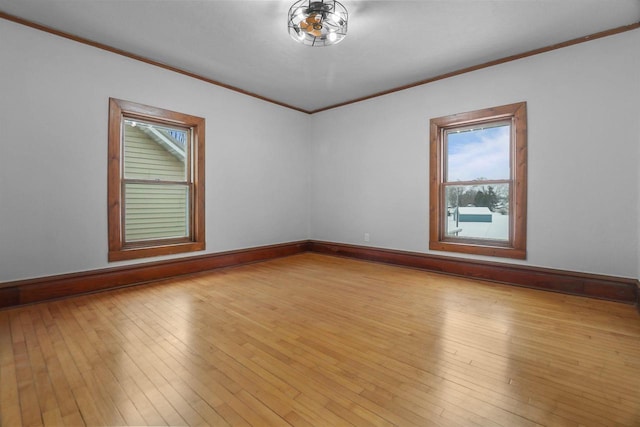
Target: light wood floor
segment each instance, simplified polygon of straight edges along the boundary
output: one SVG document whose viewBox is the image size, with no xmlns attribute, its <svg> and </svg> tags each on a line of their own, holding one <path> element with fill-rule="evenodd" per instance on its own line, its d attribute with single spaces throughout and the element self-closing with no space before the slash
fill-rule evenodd
<svg viewBox="0 0 640 427">
<path fill-rule="evenodd" d="M 104 293 L 0 311 L 0 425 L 93 425 L 390 426 L 640 426 L 640 316 L 632 306 L 449 277 L 414 270 L 312 254 L 301 255 Z"/>
</svg>

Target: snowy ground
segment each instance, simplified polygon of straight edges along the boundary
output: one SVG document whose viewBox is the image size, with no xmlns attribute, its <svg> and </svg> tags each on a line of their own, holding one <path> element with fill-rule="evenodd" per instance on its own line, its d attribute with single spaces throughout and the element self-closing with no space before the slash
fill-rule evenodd
<svg viewBox="0 0 640 427">
<path fill-rule="evenodd" d="M 466 237 L 494 239 L 508 240 L 509 228 L 509 215 L 504 215 L 497 213 L 493 213 L 492 218 L 492 222 L 460 222 L 456 228 L 456 222 L 453 216 L 448 217 L 448 230 L 462 229 L 458 234 L 459 237 Z"/>
</svg>

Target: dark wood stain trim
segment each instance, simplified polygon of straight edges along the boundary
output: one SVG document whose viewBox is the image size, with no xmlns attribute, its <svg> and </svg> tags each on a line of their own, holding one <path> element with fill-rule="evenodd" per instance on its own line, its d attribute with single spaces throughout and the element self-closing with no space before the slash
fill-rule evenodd
<svg viewBox="0 0 640 427">
<path fill-rule="evenodd" d="M 638 293 L 637 280 L 633 279 L 583 273 L 528 266 L 440 256 L 418 253 L 317 241 L 311 241 L 309 250 L 313 252 L 378 262 L 461 276 L 465 277 L 570 294 L 632 304 L 638 303 Z"/>
<path fill-rule="evenodd" d="M 57 36 L 71 40 L 119 55 L 142 62 L 168 70 L 236 92 L 290 109 L 309 114 L 308 110 L 303 109 L 256 94 L 231 85 L 227 84 L 166 64 L 147 58 L 110 46 L 52 28 L 0 11 L 0 18 L 45 32 Z"/>
<path fill-rule="evenodd" d="M 139 284 L 187 274 L 267 260 L 288 256 L 308 251 L 309 243 L 305 241 L 296 242 L 265 246 L 219 253 L 118 267 L 32 279 L 9 282 L 0 284 L 0 308 L 4 308 L 106 290 L 121 287 Z"/>
<path fill-rule="evenodd" d="M 512 285 L 595 298 L 630 304 L 640 304 L 640 281 L 633 279 L 574 272 L 544 268 L 450 257 L 378 248 L 309 240 L 190 257 L 39 278 L 0 283 L 0 309 L 90 293 L 156 281 L 177 276 L 262 261 L 309 252 L 372 261 Z"/>
<path fill-rule="evenodd" d="M 340 103 L 309 111 L 312 114 L 341 107 L 412 88 L 467 73 L 536 55 L 589 41 L 622 33 L 640 28 L 640 21 L 633 24 L 622 26 L 548 46 L 486 62 L 439 75 L 405 85 Z"/>
<path fill-rule="evenodd" d="M 404 90 L 489 67 L 566 47 L 601 38 L 622 33 L 640 28 L 640 22 L 611 29 L 525 52 L 509 56 L 436 76 L 362 97 L 314 110 L 307 110 L 262 96 L 200 75 L 116 48 L 49 27 L 0 11 L 0 18 L 81 43 L 165 69 L 249 96 L 293 110 L 308 114 L 312 114 L 352 104 Z"/>
</svg>

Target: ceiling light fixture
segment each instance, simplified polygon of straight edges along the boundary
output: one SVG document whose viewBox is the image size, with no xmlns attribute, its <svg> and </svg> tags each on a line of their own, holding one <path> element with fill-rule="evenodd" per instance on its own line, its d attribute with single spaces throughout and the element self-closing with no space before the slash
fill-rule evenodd
<svg viewBox="0 0 640 427">
<path fill-rule="evenodd" d="M 299 0 L 292 5 L 288 14 L 288 30 L 291 37 L 295 40 L 309 46 L 327 46 L 339 43 L 346 35 L 347 30 L 348 14 L 346 9 L 340 2 L 333 0 Z"/>
</svg>

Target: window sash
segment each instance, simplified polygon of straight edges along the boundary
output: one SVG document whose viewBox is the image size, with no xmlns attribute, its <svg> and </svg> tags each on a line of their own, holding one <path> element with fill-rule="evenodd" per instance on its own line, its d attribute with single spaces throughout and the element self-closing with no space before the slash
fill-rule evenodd
<svg viewBox="0 0 640 427">
<path fill-rule="evenodd" d="M 161 122 L 146 120 L 123 114 L 121 135 L 122 159 L 122 226 L 122 244 L 124 248 L 130 247 L 151 246 L 169 243 L 175 243 L 191 241 L 193 234 L 191 227 L 193 223 L 191 202 L 193 198 L 191 194 L 193 172 L 191 166 L 191 140 L 192 128 L 173 126 Z M 156 141 L 163 137 L 161 131 L 174 130 L 186 133 L 183 162 L 179 163 L 184 168 L 183 172 L 178 174 L 183 178 L 178 180 L 167 180 L 155 177 L 151 179 L 127 178 L 127 164 L 133 162 L 132 157 L 127 155 L 128 148 L 126 126 L 131 122 L 136 123 L 136 127 L 141 128 L 145 127 L 150 130 L 142 135 L 147 139 Z M 176 223 L 177 217 L 172 218 L 165 216 L 165 224 L 156 224 L 156 232 L 138 232 L 147 238 L 131 238 L 133 227 L 129 219 L 133 217 L 128 206 L 127 188 L 134 185 L 161 186 L 167 187 L 183 186 L 186 190 L 184 215 L 181 220 L 184 221 L 184 232 L 179 235 L 164 235 L 160 230 L 176 229 Z M 147 204 L 153 205 L 152 199 L 158 199 L 158 193 L 149 193 L 147 199 Z M 162 205 L 158 202 L 155 206 L 156 209 L 163 209 Z M 172 151 L 179 147 L 167 147 Z M 138 229 L 146 227 L 139 223 Z M 153 227 L 151 223 L 147 224 L 149 229 Z M 167 205 L 172 202 L 165 199 Z M 166 146 L 172 141 L 165 141 Z M 151 237 L 154 233 L 157 237 Z"/>
<path fill-rule="evenodd" d="M 122 187 L 123 201 L 122 218 L 123 246 L 128 247 L 143 245 L 185 242 L 192 241 L 192 184 L 183 182 L 132 180 L 122 180 Z M 147 196 L 143 198 L 136 198 L 128 195 L 141 194 L 142 190 Z M 145 236 L 133 238 L 134 235 Z M 184 230 L 178 234 L 176 230 Z"/>
<path fill-rule="evenodd" d="M 176 174 L 164 171 L 162 175 L 146 178 L 150 180 L 167 180 L 162 178 L 169 176 L 177 180 L 184 182 L 193 182 L 192 153 L 192 139 L 193 129 L 189 127 L 183 127 L 146 119 L 142 119 L 136 116 L 132 115 L 123 114 L 121 134 L 122 142 L 121 146 L 122 151 L 121 155 L 123 160 L 121 179 L 145 179 L 131 170 L 134 166 L 135 160 L 135 156 L 127 154 L 127 149 L 136 145 L 133 141 L 127 144 L 126 137 L 126 130 L 128 123 L 133 122 L 137 128 L 147 129 L 142 135 L 145 139 L 153 138 L 166 149 L 169 153 L 177 153 L 174 157 L 179 157 L 183 155 L 184 159 L 179 163 L 183 172 L 178 180 Z M 171 139 L 171 137 L 163 135 L 163 130 L 165 134 L 173 131 L 186 134 L 183 148 L 180 144 L 175 144 Z M 150 161 L 142 156 L 137 156 L 138 159 L 143 158 L 143 161 Z M 139 166 L 142 170 L 145 166 Z"/>
<path fill-rule="evenodd" d="M 493 129 L 506 127 L 508 130 L 508 151 L 505 157 L 508 170 L 504 177 L 498 178 L 490 178 L 484 177 L 483 181 L 513 179 L 512 150 L 513 152 L 513 125 L 512 120 L 498 120 L 496 121 L 490 121 L 460 126 L 450 126 L 442 128 L 442 133 L 441 144 L 442 142 L 441 152 L 443 156 L 443 163 L 444 167 L 442 176 L 443 182 L 458 182 L 462 181 L 469 182 L 473 182 L 478 181 L 480 177 L 475 176 L 470 179 L 454 181 L 449 175 L 452 168 L 452 162 L 450 154 L 450 135 L 456 136 L 461 134 L 463 135 L 469 132 L 485 131 Z"/>
<path fill-rule="evenodd" d="M 443 159 L 443 171 L 442 175 L 441 206 L 446 211 L 438 213 L 441 217 L 441 239 L 444 241 L 473 244 L 476 245 L 481 244 L 504 247 L 511 247 L 513 243 L 512 239 L 513 235 L 511 223 L 507 227 L 507 236 L 503 239 L 498 239 L 472 236 L 466 237 L 458 235 L 452 236 L 448 231 L 448 215 L 444 213 L 448 211 L 447 188 L 458 186 L 474 187 L 479 186 L 508 185 L 508 202 L 511 202 L 511 188 L 513 180 L 513 171 L 511 157 L 513 150 L 512 120 L 493 120 L 459 126 L 454 125 L 442 128 L 442 136 L 440 142 L 440 149 Z M 508 126 L 509 134 L 508 144 L 509 144 L 506 161 L 509 165 L 509 179 L 477 179 L 462 181 L 453 181 L 448 179 L 450 162 L 449 153 L 449 136 L 452 134 L 482 130 L 493 129 Z"/>
<path fill-rule="evenodd" d="M 476 181 L 471 185 L 461 185 L 457 183 L 444 183 L 442 193 L 443 199 L 441 205 L 444 210 L 441 214 L 442 224 L 442 241 L 476 244 L 489 244 L 497 246 L 508 247 L 512 246 L 513 231 L 511 225 L 511 218 L 509 213 L 502 213 L 492 209 L 490 214 L 474 212 L 466 213 L 467 201 L 452 203 L 453 196 L 458 198 L 465 193 L 454 194 L 448 198 L 448 190 L 457 187 L 461 188 L 470 187 L 481 187 L 486 190 L 491 186 L 498 202 L 498 196 L 502 191 L 495 192 L 494 184 L 506 187 L 506 201 L 508 205 L 512 193 L 510 180 L 501 181 Z M 469 216 L 476 216 L 475 220 L 468 219 Z M 490 209 L 492 206 L 480 206 Z M 493 206 L 495 210 L 499 206 Z"/>
</svg>

